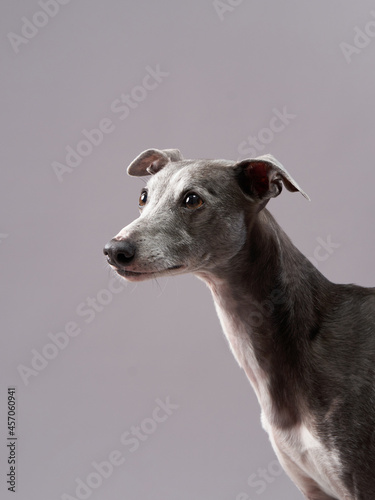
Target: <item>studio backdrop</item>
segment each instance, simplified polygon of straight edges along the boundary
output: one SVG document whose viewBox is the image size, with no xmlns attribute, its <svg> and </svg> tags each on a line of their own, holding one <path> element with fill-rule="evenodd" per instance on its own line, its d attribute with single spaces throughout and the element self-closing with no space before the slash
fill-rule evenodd
<svg viewBox="0 0 375 500">
<path fill-rule="evenodd" d="M 179 148 L 185 158 L 243 159 L 271 153 L 284 165 L 312 201 L 286 190 L 267 207 L 296 245 L 330 281 L 374 286 L 375 84 L 375 8 L 372 1 L 304 1 L 206 0 L 146 2 L 83 0 L 22 0 L 1 3 L 1 178 L 0 191 L 1 345 L 0 428 L 1 498 L 23 500 L 146 500 L 302 500 L 302 495 L 282 471 L 260 422 L 260 409 L 254 391 L 228 348 L 207 286 L 191 275 L 134 284 L 116 279 L 102 252 L 105 243 L 138 216 L 138 197 L 146 179 L 126 176 L 126 166 L 147 148 Z"/>
</svg>

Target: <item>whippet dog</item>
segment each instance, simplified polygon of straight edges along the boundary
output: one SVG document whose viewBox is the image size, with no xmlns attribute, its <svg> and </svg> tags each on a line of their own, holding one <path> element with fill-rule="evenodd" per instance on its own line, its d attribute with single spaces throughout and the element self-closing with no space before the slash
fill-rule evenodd
<svg viewBox="0 0 375 500">
<path fill-rule="evenodd" d="M 283 188 L 309 198 L 278 161 L 269 155 L 237 162 L 222 160 L 184 160 L 179 151 L 150 149 L 139 155 L 127 169 L 131 176 L 152 175 L 139 197 L 140 217 L 120 231 L 105 247 L 104 252 L 112 268 L 126 280 L 135 281 L 190 272 L 205 282 L 210 288 L 220 321 L 231 350 L 253 386 L 261 407 L 261 420 L 281 465 L 308 500 L 340 499 L 375 500 L 375 289 L 333 283 L 326 279 L 294 245 L 265 207 L 270 199 L 279 195 Z"/>
</svg>

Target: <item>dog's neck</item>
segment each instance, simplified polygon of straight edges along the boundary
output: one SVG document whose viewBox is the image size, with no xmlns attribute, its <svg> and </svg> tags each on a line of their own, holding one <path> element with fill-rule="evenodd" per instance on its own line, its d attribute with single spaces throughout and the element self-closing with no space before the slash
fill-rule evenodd
<svg viewBox="0 0 375 500">
<path fill-rule="evenodd" d="M 265 209 L 254 217 L 248 225 L 247 243 L 225 268 L 197 274 L 210 287 L 223 329 L 235 357 L 246 373 L 254 388 L 267 419 L 274 425 L 285 428 L 295 425 L 300 421 L 305 402 L 301 395 L 306 394 L 306 375 L 312 362 L 309 355 L 310 344 L 319 334 L 319 324 L 318 309 L 322 310 L 332 285 L 296 248 L 268 211 Z"/>
</svg>

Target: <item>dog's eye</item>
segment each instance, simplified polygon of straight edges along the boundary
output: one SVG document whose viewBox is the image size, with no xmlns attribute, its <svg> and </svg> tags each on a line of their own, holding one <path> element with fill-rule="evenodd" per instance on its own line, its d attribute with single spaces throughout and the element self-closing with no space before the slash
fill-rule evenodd
<svg viewBox="0 0 375 500">
<path fill-rule="evenodd" d="M 139 198 L 139 207 L 143 207 L 146 204 L 147 200 L 147 191 L 143 190 Z"/>
<path fill-rule="evenodd" d="M 184 202 L 184 206 L 189 209 L 196 209 L 202 206 L 204 202 L 203 201 L 197 194 L 194 193 L 190 193 L 185 197 Z"/>
</svg>

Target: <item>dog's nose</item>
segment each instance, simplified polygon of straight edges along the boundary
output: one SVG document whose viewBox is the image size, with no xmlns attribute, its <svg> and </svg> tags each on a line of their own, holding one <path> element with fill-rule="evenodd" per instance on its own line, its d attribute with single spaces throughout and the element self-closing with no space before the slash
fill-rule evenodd
<svg viewBox="0 0 375 500">
<path fill-rule="evenodd" d="M 133 259 L 135 255 L 136 247 L 131 241 L 127 240 L 112 240 L 106 244 L 103 250 L 104 253 L 108 258 L 109 263 L 119 267 L 123 267 L 130 263 Z"/>
</svg>

